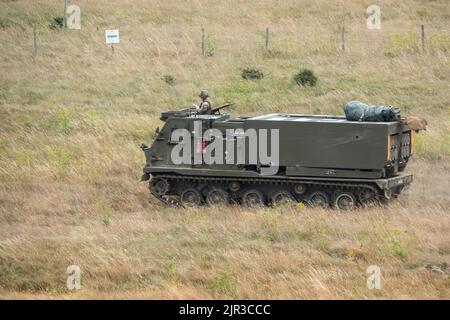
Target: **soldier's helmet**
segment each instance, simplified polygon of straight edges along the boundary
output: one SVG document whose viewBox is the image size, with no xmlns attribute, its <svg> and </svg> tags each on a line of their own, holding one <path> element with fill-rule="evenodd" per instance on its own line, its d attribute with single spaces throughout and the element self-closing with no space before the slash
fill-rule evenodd
<svg viewBox="0 0 450 320">
<path fill-rule="evenodd" d="M 206 98 L 210 97 L 209 96 L 207 91 L 206 90 L 202 90 L 199 94 L 199 97 L 203 99 Z"/>
</svg>

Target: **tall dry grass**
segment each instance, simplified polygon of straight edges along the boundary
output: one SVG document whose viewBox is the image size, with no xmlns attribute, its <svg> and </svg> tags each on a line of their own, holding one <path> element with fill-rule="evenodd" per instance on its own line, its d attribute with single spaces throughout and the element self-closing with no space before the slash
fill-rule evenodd
<svg viewBox="0 0 450 320">
<path fill-rule="evenodd" d="M 82 11 L 82 30 L 50 30 L 47 25 L 61 12 L 61 1 L 22 1 L 0 2 L 0 252 L 0 296 L 18 298 L 346 298 L 449 298 L 450 222 L 450 182 L 449 1 L 381 1 L 382 31 L 367 31 L 364 12 L 371 1 L 269 1 L 193 1 L 76 1 Z M 145 159 L 137 145 L 150 142 L 161 111 L 191 105 L 199 88 L 207 88 L 217 104 L 231 99 L 237 104 L 231 112 L 236 115 L 275 112 L 341 114 L 343 102 L 354 99 L 400 106 L 404 114 L 420 114 L 429 119 L 429 131 L 416 136 L 416 151 L 408 170 L 416 175 L 412 191 L 388 207 L 346 213 L 305 209 L 268 209 L 257 211 L 236 207 L 177 210 L 163 206 L 149 196 L 145 185 L 138 182 Z M 291 77 L 304 67 L 312 69 L 320 79 L 315 88 L 297 88 Z M 82 290 L 73 292 L 65 288 L 67 265 L 78 264 L 82 271 Z M 369 290 L 366 286 L 366 267 L 379 264 L 383 272 L 382 290 Z M 120 27 L 121 39 L 114 56 L 104 43 L 104 28 Z M 246 81 L 240 78 L 242 68 L 259 67 L 267 76 L 260 81 Z M 200 54 L 200 27 L 206 28 L 210 58 Z M 426 24 L 427 52 L 421 52 L 419 33 L 421 23 Z M 31 34 L 34 25 L 38 36 L 38 54 L 33 60 Z M 346 51 L 340 51 L 340 26 L 348 29 Z M 269 53 L 264 51 L 264 28 L 270 27 Z M 175 78 L 173 86 L 162 80 L 166 74 Z"/>
</svg>

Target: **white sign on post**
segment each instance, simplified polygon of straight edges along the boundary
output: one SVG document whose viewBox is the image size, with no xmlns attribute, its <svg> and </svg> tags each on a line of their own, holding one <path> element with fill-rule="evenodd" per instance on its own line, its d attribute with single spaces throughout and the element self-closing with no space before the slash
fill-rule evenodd
<svg viewBox="0 0 450 320">
<path fill-rule="evenodd" d="M 105 34 L 106 44 L 118 44 L 119 42 L 119 30 L 117 29 L 114 29 L 110 30 L 105 30 Z"/>
</svg>

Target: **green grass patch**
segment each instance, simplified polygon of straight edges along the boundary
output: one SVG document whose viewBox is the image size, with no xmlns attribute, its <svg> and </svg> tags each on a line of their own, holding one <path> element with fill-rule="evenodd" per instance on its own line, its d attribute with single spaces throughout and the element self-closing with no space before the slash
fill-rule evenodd
<svg viewBox="0 0 450 320">
<path fill-rule="evenodd" d="M 58 127 L 63 134 L 67 135 L 71 133 L 74 128 L 74 121 L 73 117 L 74 117 L 72 112 L 69 108 L 63 107 L 59 109 L 58 108 L 57 115 Z"/>
<path fill-rule="evenodd" d="M 414 140 L 413 153 L 419 157 L 431 160 L 440 160 L 444 156 L 450 156 L 450 132 L 446 131 L 445 133 L 440 135 L 432 134 L 426 132 L 422 132 L 414 135 Z"/>
<path fill-rule="evenodd" d="M 210 287 L 214 290 L 212 291 L 231 297 L 235 297 L 236 291 L 238 285 L 238 281 L 237 277 L 231 269 L 227 267 L 224 268 L 210 279 Z"/>
</svg>

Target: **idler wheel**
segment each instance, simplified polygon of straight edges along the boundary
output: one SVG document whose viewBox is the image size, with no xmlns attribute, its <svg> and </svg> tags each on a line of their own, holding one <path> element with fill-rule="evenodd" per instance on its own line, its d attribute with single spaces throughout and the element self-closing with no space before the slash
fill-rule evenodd
<svg viewBox="0 0 450 320">
<path fill-rule="evenodd" d="M 155 178 L 157 179 L 152 179 L 150 182 L 150 190 L 159 196 L 165 195 L 169 190 L 169 182 L 164 178 Z"/>
<path fill-rule="evenodd" d="M 376 197 L 376 193 L 372 190 L 368 189 L 364 189 L 359 192 L 358 196 L 360 203 L 364 206 L 373 206 L 377 204 L 378 202 Z"/>
<path fill-rule="evenodd" d="M 289 204 L 295 201 L 295 199 L 290 192 L 286 191 L 283 190 L 283 191 L 276 192 L 272 197 L 272 204 L 277 205 L 282 205 Z"/>
<path fill-rule="evenodd" d="M 326 193 L 322 191 L 315 191 L 317 192 L 313 192 L 308 198 L 308 202 L 312 207 L 316 207 L 327 208 L 330 206 L 330 199 L 327 193 Z"/>
<path fill-rule="evenodd" d="M 254 207 L 263 207 L 265 202 L 265 198 L 262 192 L 259 191 L 254 189 L 252 189 L 245 192 L 242 197 L 242 202 L 245 206 Z"/>
<path fill-rule="evenodd" d="M 355 208 L 356 206 L 356 197 L 350 192 L 339 192 L 336 196 L 334 202 L 334 206 L 336 209 L 345 210 L 351 210 Z"/>
<path fill-rule="evenodd" d="M 229 199 L 229 196 L 227 192 L 223 190 L 218 188 L 214 188 L 209 191 L 206 196 L 206 201 L 208 205 L 220 205 L 227 204 Z"/>
<path fill-rule="evenodd" d="M 197 189 L 193 188 L 189 188 L 185 190 L 181 194 L 180 198 L 181 202 L 183 205 L 188 207 L 197 206 L 201 205 L 201 204 L 203 200 L 202 194 Z"/>
</svg>

